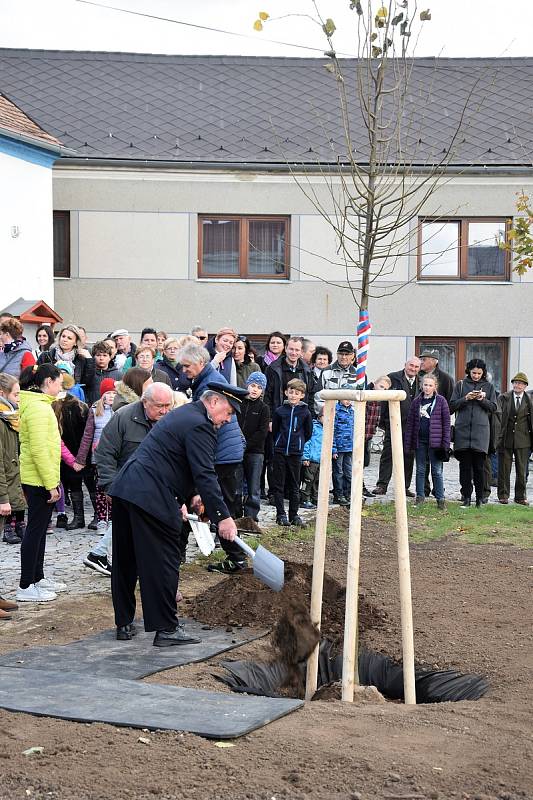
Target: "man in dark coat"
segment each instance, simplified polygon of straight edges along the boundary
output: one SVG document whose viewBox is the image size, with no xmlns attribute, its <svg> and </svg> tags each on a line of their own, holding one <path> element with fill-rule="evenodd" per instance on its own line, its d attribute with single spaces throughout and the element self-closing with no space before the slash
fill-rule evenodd
<svg viewBox="0 0 533 800">
<path fill-rule="evenodd" d="M 436 378 L 438 385 L 438 393 L 444 397 L 449 405 L 455 383 L 454 379 L 447 373 L 440 369 L 438 364 L 439 354 L 437 350 L 433 350 L 425 349 L 420 355 L 421 366 L 419 374 L 419 385 L 422 386 L 423 377 L 427 375 L 432 375 Z"/>
<path fill-rule="evenodd" d="M 113 500 L 113 564 L 111 580 L 117 637 L 123 632 L 131 632 L 135 611 L 135 584 L 139 575 L 145 631 L 155 631 L 154 645 L 159 647 L 196 643 L 200 641 L 186 634 L 178 625 L 176 610 L 176 595 L 180 562 L 180 536 L 185 508 L 199 492 L 209 519 L 218 526 L 218 534 L 222 539 L 234 540 L 236 527 L 223 500 L 214 467 L 214 458 L 218 429 L 228 422 L 246 394 L 245 390 L 228 385 L 210 384 L 200 400 L 170 412 L 147 436 L 118 474 L 109 490 Z"/>
<path fill-rule="evenodd" d="M 420 370 L 420 358 L 412 357 L 406 361 L 403 371 L 388 373 L 391 381 L 390 390 L 404 390 L 406 394 L 406 399 L 400 402 L 400 409 L 402 432 L 405 428 L 412 400 L 418 393 L 418 387 L 417 376 Z M 382 452 L 380 460 L 378 482 L 372 493 L 376 495 L 385 495 L 392 476 L 392 450 L 389 411 L 388 402 L 383 402 L 379 426 L 383 428 L 385 433 Z M 414 459 L 414 453 L 404 453 L 404 468 L 406 492 L 408 497 L 415 497 L 409 488 L 412 478 Z"/>
<path fill-rule="evenodd" d="M 303 401 L 312 407 L 313 398 L 309 396 L 311 388 L 314 384 L 311 369 L 302 357 L 302 339 L 298 337 L 291 337 L 287 343 L 284 354 L 270 364 L 266 370 L 267 386 L 264 401 L 269 409 L 271 417 L 276 409 L 284 404 L 285 398 L 285 391 L 290 380 L 297 378 L 305 382 L 307 390 Z"/>
<path fill-rule="evenodd" d="M 507 504 L 510 496 L 510 475 L 514 456 L 515 470 L 514 502 L 525 506 L 529 504 L 526 497 L 526 469 L 530 451 L 533 449 L 533 404 L 526 391 L 528 384 L 527 376 L 522 372 L 518 372 L 512 380 L 513 389 L 500 395 L 498 399 L 498 416 L 500 420 L 500 431 L 497 443 L 498 461 L 498 498 L 500 503 Z"/>
</svg>

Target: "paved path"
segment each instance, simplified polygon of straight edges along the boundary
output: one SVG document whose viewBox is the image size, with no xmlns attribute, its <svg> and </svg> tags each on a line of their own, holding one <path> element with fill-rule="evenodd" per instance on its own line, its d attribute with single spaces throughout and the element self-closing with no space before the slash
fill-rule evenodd
<svg viewBox="0 0 533 800">
<path fill-rule="evenodd" d="M 70 594 L 82 595 L 97 592 L 110 592 L 110 581 L 108 577 L 99 574 L 83 565 L 83 559 L 100 537 L 100 533 L 84 529 L 73 531 L 60 530 L 47 537 L 45 564 L 45 573 L 48 577 L 60 580 L 68 585 Z M 0 542 L 0 592 L 3 596 L 12 597 L 18 584 L 20 561 L 20 546 L 7 544 Z M 445 467 L 445 488 L 447 500 L 460 500 L 458 472 L 458 462 L 453 458 Z M 370 489 L 375 488 L 379 466 L 379 455 L 372 454 L 370 466 L 365 470 L 365 484 Z M 275 523 L 275 509 L 265 504 L 261 506 L 259 520 L 261 526 L 267 527 Z M 368 503 L 377 503 L 388 502 L 393 499 L 393 488 L 391 484 L 387 496 L 370 499 Z M 198 552 L 195 543 L 191 542 L 188 549 L 188 560 L 194 560 Z M 528 485 L 529 497 L 533 499 L 533 470 L 531 470 Z M 92 518 L 92 509 L 87 501 L 86 510 L 87 522 Z M 490 502 L 497 502 L 496 490 L 492 489 Z M 301 512 L 304 518 L 309 518 L 314 514 L 310 512 Z M 70 518 L 71 510 L 67 509 Z"/>
</svg>

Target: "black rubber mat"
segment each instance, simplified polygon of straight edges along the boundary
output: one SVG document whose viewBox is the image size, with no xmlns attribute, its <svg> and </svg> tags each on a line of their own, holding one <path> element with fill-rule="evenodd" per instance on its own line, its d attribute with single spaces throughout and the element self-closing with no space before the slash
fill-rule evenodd
<svg viewBox="0 0 533 800">
<path fill-rule="evenodd" d="M 257 697 L 201 691 L 192 689 L 145 683 L 113 677 L 92 677 L 86 673 L 60 669 L 21 669 L 2 667 L 0 671 L 0 707 L 7 710 L 82 722 L 101 722 L 127 727 L 187 731 L 207 738 L 230 739 L 242 736 L 303 706 L 303 700 Z"/>
<path fill-rule="evenodd" d="M 267 633 L 244 628 L 236 629 L 230 632 L 220 627 L 206 629 L 206 625 L 190 620 L 182 619 L 186 632 L 193 634 L 202 640 L 200 644 L 159 648 L 153 646 L 154 633 L 143 633 L 142 623 L 136 623 L 139 632 L 131 641 L 117 641 L 114 628 L 64 645 L 28 648 L 8 653 L 0 657 L 0 666 L 17 667 L 25 669 L 50 670 L 55 667 L 63 674 L 73 672 L 91 676 L 137 679 L 177 666 L 202 661 L 240 646 L 245 643 L 262 637 Z"/>
</svg>

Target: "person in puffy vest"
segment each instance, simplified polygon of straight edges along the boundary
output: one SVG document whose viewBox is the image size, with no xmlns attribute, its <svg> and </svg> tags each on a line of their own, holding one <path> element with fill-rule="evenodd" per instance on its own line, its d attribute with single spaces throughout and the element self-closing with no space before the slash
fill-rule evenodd
<svg viewBox="0 0 533 800">
<path fill-rule="evenodd" d="M 23 336 L 23 325 L 17 318 L 10 317 L 0 324 L 0 342 L 3 346 L 0 352 L 0 373 L 5 373 L 13 376 L 18 379 L 22 371 L 27 367 L 35 365 L 35 359 L 31 347 Z"/>
</svg>

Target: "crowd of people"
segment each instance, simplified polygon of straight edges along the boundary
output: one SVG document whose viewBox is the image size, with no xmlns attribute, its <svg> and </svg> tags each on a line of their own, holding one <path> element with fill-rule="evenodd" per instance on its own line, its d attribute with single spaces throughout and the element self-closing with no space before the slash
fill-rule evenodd
<svg viewBox="0 0 533 800">
<path fill-rule="evenodd" d="M 247 567 L 246 557 L 235 542 L 233 520 L 246 516 L 257 522 L 261 501 L 275 505 L 278 526 L 303 526 L 299 510 L 316 507 L 323 439 L 323 389 L 356 388 L 355 348 L 350 340 L 340 342 L 335 353 L 305 338 L 276 331 L 267 336 L 264 353 L 256 352 L 248 338 L 225 326 L 212 336 L 200 325 L 179 338 L 146 326 L 136 345 L 124 327 L 89 346 L 83 326 L 68 324 L 55 333 L 49 325 L 37 328 L 35 348 L 26 340 L 21 322 L 9 314 L 0 315 L 0 531 L 5 544 L 20 544 L 21 570 L 16 602 L 50 602 L 67 586 L 44 576 L 45 535 L 56 529 L 85 529 L 84 487 L 94 509 L 88 528 L 102 532 L 101 538 L 84 559 L 85 566 L 111 578 L 118 638 L 128 640 L 133 636 L 134 590 L 138 575 L 158 647 L 184 642 L 187 636 L 170 622 L 174 584 L 170 579 L 158 606 L 150 595 L 159 568 L 179 575 L 179 564 L 184 560 L 189 512 L 216 525 L 226 557 L 208 568 L 226 573 L 238 573 Z M 459 461 L 462 507 L 483 506 L 496 482 L 499 502 L 506 504 L 511 500 L 510 469 L 515 464 L 514 502 L 527 506 L 527 469 L 533 442 L 533 404 L 526 374 L 519 372 L 512 378 L 512 390 L 498 396 L 483 360 L 475 357 L 466 364 L 465 377 L 457 382 L 440 368 L 437 351 L 427 350 L 408 359 L 402 369 L 377 377 L 367 388 L 404 390 L 407 398 L 400 405 L 404 444 L 405 489 L 419 506 L 434 494 L 438 509 L 445 509 L 444 468 L 452 450 Z M 336 403 L 332 454 L 334 503 L 350 505 L 355 404 L 345 399 Z M 363 482 L 364 496 L 385 495 L 392 475 L 392 449 L 388 403 L 368 402 L 365 421 L 365 467 L 370 461 L 370 444 L 379 427 L 384 433 L 377 485 L 371 492 Z M 142 557 L 152 535 L 168 558 L 159 564 Z M 0 598 L 0 619 L 8 619 L 18 603 Z M 179 527 L 174 551 L 168 541 Z M 170 505 L 182 509 L 179 523 Z M 415 492 L 410 489 L 416 463 Z"/>
</svg>

